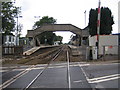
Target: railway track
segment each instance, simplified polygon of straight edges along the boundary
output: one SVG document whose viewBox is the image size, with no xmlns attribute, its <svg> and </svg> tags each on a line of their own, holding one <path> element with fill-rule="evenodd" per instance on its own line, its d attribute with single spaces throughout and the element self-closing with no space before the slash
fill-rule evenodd
<svg viewBox="0 0 120 90">
<path fill-rule="evenodd" d="M 31 66 L 26 69 L 22 71 L 18 74 L 14 76 L 0 85 L 0 89 L 5 88 L 11 84 L 19 78 L 21 77 L 30 71 L 37 66 L 35 65 L 31 65 L 33 66 L 29 65 Z M 37 77 L 42 74 L 45 69 L 47 69 L 47 68 L 51 62 L 55 60 L 59 55 L 62 50 L 63 49 L 59 48 L 58 51 L 57 51 L 53 54 L 52 55 L 52 59 L 48 62 L 47 63 L 47 64 L 43 70 L 35 77 Z M 3 74 L 6 75 L 4 74 L 9 74 L 12 70 L 11 68 L 10 71 L 9 71 Z M 18 69 L 18 67 L 17 67 L 13 69 Z M 37 59 L 39 56 L 38 54 Z M 34 81 L 33 79 L 32 83 Z M 30 85 L 30 84 L 29 83 L 29 85 Z M 27 87 L 28 87 L 28 86 L 27 85 Z"/>
<path fill-rule="evenodd" d="M 3 74 L 0 74 L 0 78 L 1 78 L 5 79 L 5 80 L 2 81 L 4 87 L 7 83 L 10 83 L 8 82 L 13 80 L 16 79 L 16 75 L 17 77 L 21 75 L 22 75 L 24 71 L 27 72 L 30 70 L 29 68 L 32 68 L 31 69 L 31 71 L 33 67 L 34 69 L 35 68 L 35 64 L 34 63 L 32 64 L 31 63 L 30 66 L 27 66 L 25 67 L 28 67 L 27 70 L 24 66 L 24 68 L 25 70 L 24 70 L 20 72 L 21 74 L 18 73 L 14 74 L 12 75 L 14 76 L 9 77 L 3 77 L 8 75 L 16 69 L 23 68 L 23 67 L 19 66 L 21 65 L 13 66 L 7 66 L 5 69 L 3 66 L 3 70 L 1 67 L 1 71 L 6 71 L 4 73 L 0 72 Z M 29 62 L 33 61 L 31 60 L 39 59 L 40 60 L 41 59 L 41 55 L 43 59 L 41 61 L 45 59 L 43 58 L 49 57 L 47 56 L 52 56 L 53 57 L 60 51 L 62 47 L 60 47 L 53 49 L 54 48 L 45 49 L 45 51 L 43 49 L 39 51 L 38 51 L 32 55 L 31 56 L 27 56 L 26 58 L 28 60 L 21 63 L 20 62 L 22 61 L 18 61 L 18 65 L 19 63 L 22 64 L 23 64 L 23 66 L 27 64 L 29 65 L 28 63 Z M 5 78 L 11 79 L 8 81 L 6 81 L 6 80 Z M 46 61 L 44 62 L 47 63 L 50 61 L 48 60 Z M 49 52 L 46 54 L 45 53 L 45 52 Z M 0 85 L 1 88 L 3 86 L 1 85 Z M 33 66 L 31 67 L 31 66 L 31 65 Z M 18 74 L 20 75 L 17 75 Z"/>
<path fill-rule="evenodd" d="M 44 68 L 43 70 L 39 72 L 35 78 L 23 89 L 25 90 L 29 89 L 32 84 L 37 80 L 37 78 L 41 76 L 42 74 L 49 66 L 59 55 L 61 52 L 61 50 L 56 53 L 55 54 L 53 58 L 52 58 L 50 62 L 48 62 L 48 63 Z"/>
<path fill-rule="evenodd" d="M 28 90 L 32 88 L 32 89 L 37 88 L 66 88 L 70 90 L 73 88 L 92 88 L 91 85 L 91 83 L 96 83 L 97 81 L 93 80 L 96 78 L 91 79 L 91 78 L 87 72 L 87 75 L 85 70 L 84 72 L 84 68 L 88 67 L 90 65 L 88 64 L 87 66 L 87 64 L 83 62 L 79 63 L 80 62 L 70 63 L 71 60 L 72 62 L 73 57 L 70 56 L 72 56 L 70 50 L 67 46 L 64 46 L 64 47 L 53 53 L 52 54 L 52 58 L 50 58 L 48 62 L 46 64 L 38 65 L 30 65 L 30 67 L 24 68 L 26 70 L 21 71 L 21 72 L 5 82 L 1 85 L 0 86 L 0 90 L 4 88 L 7 89 L 17 88 L 21 90 Z M 65 57 L 64 60 L 65 58 L 64 62 L 60 63 L 62 62 L 59 63 L 59 58 L 60 60 L 61 56 Z M 110 75 L 112 76 L 117 76 L 115 75 Z M 107 77 L 109 76 L 104 76 Z M 89 81 L 92 80 L 94 81 Z M 21 69 L 23 69 L 22 67 Z M 116 78 L 118 77 L 114 77 Z"/>
<path fill-rule="evenodd" d="M 24 59 L 20 62 L 18 63 L 21 64 L 25 64 L 30 65 L 35 64 L 33 65 L 38 64 L 47 64 L 45 63 L 49 62 L 49 60 L 45 60 L 48 56 L 50 58 L 54 57 L 54 55 L 63 47 L 58 47 L 54 49 L 53 48 L 46 50 L 45 48 L 45 52 L 42 48 L 42 51 L 40 50 L 33 54 L 33 55 L 25 57 L 25 59 Z M 24 61 L 23 62 L 23 60 L 24 60 Z M 43 62 L 44 61 L 46 62 Z"/>
<path fill-rule="evenodd" d="M 32 84 L 38 79 L 38 76 L 39 78 L 50 65 L 51 64 L 56 61 L 57 61 L 57 59 L 62 52 L 65 48 L 61 48 L 63 49 L 60 49 L 56 52 L 54 54 L 52 58 L 46 65 L 42 70 L 42 71 L 39 72 L 35 77 L 23 90 L 25 90 L 29 89 Z M 35 65 L 31 65 L 30 67 L 24 70 L 12 78 L 8 80 L 1 85 L 0 84 L 0 89 L 7 88 L 7 86 L 8 86 L 24 75 L 30 71 L 37 66 Z M 71 84 L 70 81 L 71 83 L 70 78 L 70 74 L 69 63 L 70 65 L 69 61 L 70 63 L 70 58 L 68 50 L 64 51 L 66 52 L 66 57 L 67 67 L 66 65 L 67 69 L 67 76 L 68 88 L 71 88 Z"/>
<path fill-rule="evenodd" d="M 39 72 L 37 76 L 25 87 L 24 90 L 28 90 L 32 84 L 36 81 L 38 77 L 40 77 L 49 66 L 53 61 L 55 61 L 61 52 L 62 50 L 58 52 L 54 57 L 46 66 L 43 70 Z M 66 56 L 67 61 L 66 59 L 67 65 L 67 78 L 68 86 L 69 90 L 71 90 L 71 85 L 70 72 L 70 62 L 69 64 L 70 60 L 69 51 L 67 49 L 66 54 L 67 58 Z"/>
</svg>

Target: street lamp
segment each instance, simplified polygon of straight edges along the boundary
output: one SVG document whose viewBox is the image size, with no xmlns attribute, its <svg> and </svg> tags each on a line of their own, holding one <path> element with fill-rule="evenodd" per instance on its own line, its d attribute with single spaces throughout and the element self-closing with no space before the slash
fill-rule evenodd
<svg viewBox="0 0 120 90">
<path fill-rule="evenodd" d="M 16 17 L 17 19 L 17 25 L 16 38 L 16 46 L 19 45 L 18 40 L 19 42 L 19 38 L 18 34 L 19 30 L 18 25 L 18 18 L 22 18 L 22 16 L 18 16 Z"/>
<path fill-rule="evenodd" d="M 86 26 L 86 9 L 84 13 L 85 17 L 85 28 Z"/>
</svg>

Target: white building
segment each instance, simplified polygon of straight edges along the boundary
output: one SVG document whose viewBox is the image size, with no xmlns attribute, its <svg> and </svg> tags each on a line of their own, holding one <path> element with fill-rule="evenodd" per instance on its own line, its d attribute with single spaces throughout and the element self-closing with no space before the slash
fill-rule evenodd
<svg viewBox="0 0 120 90">
<path fill-rule="evenodd" d="M 3 45 L 6 46 L 19 46 L 19 37 L 15 37 L 14 35 L 7 35 L 3 36 Z"/>
<path fill-rule="evenodd" d="M 99 54 L 102 55 L 103 55 L 104 51 L 105 48 L 105 54 L 118 54 L 118 35 L 100 35 L 99 38 Z M 97 37 L 98 36 L 92 36 L 94 37 L 89 37 L 89 46 L 96 47 Z"/>
<path fill-rule="evenodd" d="M 56 41 L 55 40 L 54 45 L 59 45 L 60 43 L 60 41 Z"/>
</svg>

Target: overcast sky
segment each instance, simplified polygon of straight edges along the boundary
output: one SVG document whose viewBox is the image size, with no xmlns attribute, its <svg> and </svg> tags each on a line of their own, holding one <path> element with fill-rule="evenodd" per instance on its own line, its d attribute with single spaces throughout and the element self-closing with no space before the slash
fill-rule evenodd
<svg viewBox="0 0 120 90">
<path fill-rule="evenodd" d="M 89 12 L 92 7 L 94 9 L 98 7 L 98 1 L 100 0 L 16 0 L 16 5 L 21 7 L 22 11 L 21 16 L 22 14 L 23 18 L 19 18 L 19 23 L 23 24 L 22 36 L 25 36 L 27 34 L 27 30 L 31 30 L 34 23 L 36 21 L 40 19 L 44 16 L 54 17 L 52 18 L 57 19 L 57 24 L 72 24 L 82 29 L 85 28 L 85 15 L 84 13 L 86 9 L 86 27 L 88 24 Z M 109 7 L 111 10 L 114 17 L 115 24 L 113 26 L 113 33 L 117 33 L 118 31 L 118 1 L 120 1 L 120 0 L 101 0 L 101 6 L 104 7 Z M 71 34 L 72 33 L 65 33 L 65 32 L 61 34 L 60 31 L 58 34 L 66 38 L 64 38 L 63 42 L 68 42 L 69 38 Z M 40 16 L 40 18 L 34 18 L 34 16 Z"/>
</svg>

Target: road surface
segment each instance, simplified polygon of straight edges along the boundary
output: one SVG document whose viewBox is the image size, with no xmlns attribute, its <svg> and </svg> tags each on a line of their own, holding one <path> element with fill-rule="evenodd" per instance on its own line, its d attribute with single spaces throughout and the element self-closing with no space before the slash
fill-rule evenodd
<svg viewBox="0 0 120 90">
<path fill-rule="evenodd" d="M 70 85 L 70 88 L 120 88 L 120 86 L 118 86 L 118 79 L 120 76 L 119 72 L 118 71 L 119 64 L 117 63 L 96 64 L 92 64 L 85 62 L 70 62 L 69 67 L 69 72 L 68 74 L 68 69 L 67 62 L 62 62 L 64 63 L 54 63 L 50 64 L 48 68 L 44 70 L 40 76 L 31 84 L 29 88 L 69 88 Z M 18 88 L 21 90 L 22 90 L 28 86 L 35 78 L 44 68 L 47 65 L 45 64 L 41 65 L 33 65 L 35 66 L 30 69 L 28 68 L 31 66 L 25 66 L 13 67 L 9 68 L 7 67 L 3 67 L 1 72 L 0 75 L 2 78 L 2 84 L 4 84 L 10 80 L 10 79 L 15 77 L 17 75 L 25 70 L 26 70 L 24 75 L 23 73 L 19 78 L 17 78 L 5 86 L 7 88 Z M 69 82 L 70 80 L 70 84 Z"/>
</svg>

